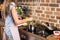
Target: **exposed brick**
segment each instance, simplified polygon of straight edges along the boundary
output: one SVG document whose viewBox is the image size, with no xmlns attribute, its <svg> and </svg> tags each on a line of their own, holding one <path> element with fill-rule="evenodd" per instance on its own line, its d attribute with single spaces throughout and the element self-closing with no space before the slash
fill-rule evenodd
<svg viewBox="0 0 60 40">
<path fill-rule="evenodd" d="M 56 11 L 60 11 L 60 8 L 56 8 Z"/>
<path fill-rule="evenodd" d="M 51 8 L 50 7 L 46 7 L 46 11 L 50 11 Z"/>
<path fill-rule="evenodd" d="M 17 0 L 18 2 L 22 2 L 22 0 Z"/>
<path fill-rule="evenodd" d="M 33 6 L 34 9 L 37 9 L 37 6 Z"/>
<path fill-rule="evenodd" d="M 30 9 L 34 8 L 32 7 L 34 6 L 29 6 Z"/>
<path fill-rule="evenodd" d="M 32 16 L 32 12 L 35 10 L 29 10 L 29 12 Z"/>
<path fill-rule="evenodd" d="M 57 20 L 55 19 L 49 19 L 50 23 L 51 22 L 57 23 Z"/>
<path fill-rule="evenodd" d="M 39 5 L 37 8 L 38 9 L 40 9 Z"/>
<path fill-rule="evenodd" d="M 59 7 L 59 5 L 57 4 L 49 4 L 49 6 L 54 7 Z"/>
<path fill-rule="evenodd" d="M 56 16 L 56 19 L 60 19 L 60 16 Z"/>
<path fill-rule="evenodd" d="M 48 19 L 43 17 L 39 17 L 40 21 L 41 20 L 47 21 Z"/>
<path fill-rule="evenodd" d="M 51 3 L 56 3 L 56 0 L 51 0 Z"/>
<path fill-rule="evenodd" d="M 50 15 L 46 15 L 46 18 L 50 18 Z"/>
<path fill-rule="evenodd" d="M 60 19 L 59 22 L 60 24 Z"/>
<path fill-rule="evenodd" d="M 25 2 L 27 0 L 22 1 Z"/>
<path fill-rule="evenodd" d="M 51 26 L 54 26 L 54 23 L 50 23 Z"/>
<path fill-rule="evenodd" d="M 28 0 L 25 1 L 28 2 Z"/>
<path fill-rule="evenodd" d="M 32 0 L 29 0 L 29 2 L 32 2 Z"/>
<path fill-rule="evenodd" d="M 51 11 L 55 11 L 55 8 L 51 8 Z"/>
<path fill-rule="evenodd" d="M 46 14 L 52 15 L 53 13 L 50 11 L 45 11 L 45 15 Z"/>
<path fill-rule="evenodd" d="M 45 17 L 45 14 L 41 14 L 41 17 Z"/>
<path fill-rule="evenodd" d="M 40 2 L 40 6 L 38 6 L 36 1 L 38 0 L 19 0 L 24 2 L 19 2 L 19 6 L 21 4 L 22 5 L 26 4 L 30 10 L 29 10 L 32 16 L 32 12 L 33 14 L 35 10 L 36 14 L 35 13 L 33 18 L 37 20 L 39 15 L 39 21 L 45 21 L 43 22 L 49 21 L 51 25 L 55 25 L 56 23 L 56 26 L 60 27 L 60 23 L 59 19 L 60 21 L 60 7 L 59 9 L 60 4 L 59 6 L 60 0 L 39 0 Z M 32 6 L 32 1 L 34 1 L 34 4 Z M 34 10 L 31 9 L 34 8 Z M 54 12 L 54 16 L 53 14 Z M 56 16 L 56 20 L 55 18 Z M 57 23 L 59 22 L 59 24 Z M 51 2 L 51 3 L 50 4 L 50 2 Z M 57 2 L 57 3 L 56 4 L 56 2 Z M 55 7 L 56 7 L 56 8 L 55 9 Z M 43 13 L 44 13 L 44 14 L 43 15 Z"/>
<path fill-rule="evenodd" d="M 57 0 L 57 3 L 60 3 L 60 0 Z"/>
<path fill-rule="evenodd" d="M 60 24 L 56 24 L 56 27 L 60 27 Z"/>
<path fill-rule="evenodd" d="M 32 17 L 35 19 L 39 18 L 35 15 L 35 16 Z"/>
<path fill-rule="evenodd" d="M 41 3 L 40 6 L 47 6 L 49 5 L 45 3 Z"/>
<path fill-rule="evenodd" d="M 29 11 L 31 12 L 34 11 L 30 9 Z"/>
<path fill-rule="evenodd" d="M 49 2 L 49 0 L 46 0 L 46 2 Z"/>
<path fill-rule="evenodd" d="M 31 0 L 35 2 L 37 0 Z"/>
<path fill-rule="evenodd" d="M 54 15 L 60 16 L 60 12 L 54 12 Z"/>
<path fill-rule="evenodd" d="M 37 13 L 37 16 L 40 16 L 40 13 Z"/>
<path fill-rule="evenodd" d="M 40 2 L 44 2 L 44 0 L 40 0 Z"/>
<path fill-rule="evenodd" d="M 37 14 L 38 13 L 42 13 L 42 10 L 35 10 Z"/>
<path fill-rule="evenodd" d="M 51 18 L 55 18 L 55 16 L 51 16 Z"/>
<path fill-rule="evenodd" d="M 34 3 L 33 6 L 37 6 L 37 3 Z"/>
<path fill-rule="evenodd" d="M 40 7 L 41 10 L 45 10 L 45 7 Z"/>
</svg>

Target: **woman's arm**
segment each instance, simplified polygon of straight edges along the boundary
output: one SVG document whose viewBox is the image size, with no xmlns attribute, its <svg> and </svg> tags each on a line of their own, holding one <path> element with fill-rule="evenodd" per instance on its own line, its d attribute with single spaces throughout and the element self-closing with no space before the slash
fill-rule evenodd
<svg viewBox="0 0 60 40">
<path fill-rule="evenodd" d="M 15 23 L 17 24 L 21 24 L 26 22 L 30 20 L 28 19 L 29 20 L 22 19 L 24 20 L 19 20 L 18 17 L 18 15 L 15 7 L 13 7 L 12 10 L 12 15 Z"/>
</svg>

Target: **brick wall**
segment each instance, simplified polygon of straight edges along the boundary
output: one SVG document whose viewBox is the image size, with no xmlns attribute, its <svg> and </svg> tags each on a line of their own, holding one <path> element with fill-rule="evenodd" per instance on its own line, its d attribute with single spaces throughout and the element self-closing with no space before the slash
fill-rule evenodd
<svg viewBox="0 0 60 40">
<path fill-rule="evenodd" d="M 60 27 L 60 0 L 19 0 L 21 1 L 17 3 L 20 4 L 26 4 L 26 7 L 27 5 L 30 10 L 30 13 L 32 13 L 33 17 L 35 20 L 39 20 L 41 23 L 41 21 L 45 22 L 49 22 L 52 26 L 55 26 Z"/>
</svg>

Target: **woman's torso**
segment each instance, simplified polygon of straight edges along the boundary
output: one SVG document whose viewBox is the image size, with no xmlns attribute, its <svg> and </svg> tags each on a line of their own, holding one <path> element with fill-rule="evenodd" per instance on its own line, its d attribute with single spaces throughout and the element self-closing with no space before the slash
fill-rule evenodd
<svg viewBox="0 0 60 40">
<path fill-rule="evenodd" d="M 15 26 L 13 19 L 13 18 L 10 12 L 9 12 L 6 17 L 5 22 L 5 27 Z"/>
</svg>

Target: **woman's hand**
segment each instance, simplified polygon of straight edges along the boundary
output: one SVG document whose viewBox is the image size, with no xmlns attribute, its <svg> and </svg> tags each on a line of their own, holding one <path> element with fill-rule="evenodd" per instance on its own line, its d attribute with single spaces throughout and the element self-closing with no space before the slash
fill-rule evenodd
<svg viewBox="0 0 60 40">
<path fill-rule="evenodd" d="M 18 19 L 21 20 L 22 19 L 20 15 L 18 15 Z"/>
</svg>

